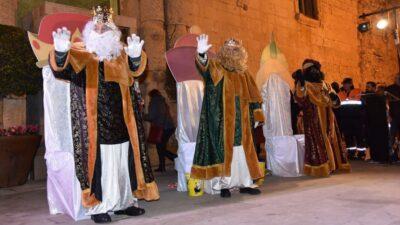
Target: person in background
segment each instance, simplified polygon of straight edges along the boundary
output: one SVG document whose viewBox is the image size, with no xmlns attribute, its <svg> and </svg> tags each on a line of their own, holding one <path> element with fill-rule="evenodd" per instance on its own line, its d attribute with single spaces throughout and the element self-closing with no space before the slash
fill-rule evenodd
<svg viewBox="0 0 400 225">
<path fill-rule="evenodd" d="M 340 87 L 339 82 L 338 84 L 335 80 L 335 82 L 332 82 L 331 85 L 332 89 L 337 93 L 341 92 L 340 91 Z"/>
<path fill-rule="evenodd" d="M 167 144 L 170 138 L 175 131 L 175 126 L 171 116 L 169 112 L 169 107 L 165 99 L 158 90 L 154 89 L 149 92 L 150 102 L 148 109 L 148 114 L 145 115 L 145 120 L 149 122 L 157 127 L 162 128 L 162 133 L 160 142 L 156 144 L 157 151 L 159 159 L 159 167 L 154 171 L 159 172 L 166 172 L 165 165 L 165 158 L 169 158 L 172 162 L 177 156 L 171 152 L 167 150 Z"/>
<path fill-rule="evenodd" d="M 366 84 L 366 88 L 365 93 L 375 93 L 377 90 L 377 85 L 376 83 L 372 81 L 368 81 Z"/>
<path fill-rule="evenodd" d="M 353 82 L 352 78 L 345 78 L 342 82 L 342 88 L 338 95 L 341 101 L 350 100 L 360 100 L 361 98 L 361 90 L 357 88 L 355 88 Z"/>
<path fill-rule="evenodd" d="M 341 106 L 338 113 L 340 128 L 344 135 L 346 144 L 350 159 L 364 159 L 365 157 L 366 146 L 365 133 L 365 112 L 364 107 L 361 101 L 361 96 L 362 94 L 360 89 L 354 87 L 352 78 L 345 78 L 342 83 L 343 86 L 341 90 L 338 95 L 341 101 Z"/>
<path fill-rule="evenodd" d="M 366 86 L 366 90 L 362 98 L 365 106 L 366 130 L 367 140 L 368 146 L 370 150 L 371 160 L 370 162 L 375 163 L 389 163 L 389 132 L 387 112 L 386 101 L 386 97 L 383 89 L 380 86 L 377 90 L 377 85 L 375 82 L 369 81 Z"/>
<path fill-rule="evenodd" d="M 397 74 L 395 78 L 395 83 L 387 87 L 386 92 L 389 102 L 389 106 L 390 126 L 390 144 L 392 148 L 395 144 L 396 138 L 400 131 L 400 74 Z M 393 162 L 398 160 L 398 153 L 394 151 L 393 154 L 392 158 Z"/>
</svg>

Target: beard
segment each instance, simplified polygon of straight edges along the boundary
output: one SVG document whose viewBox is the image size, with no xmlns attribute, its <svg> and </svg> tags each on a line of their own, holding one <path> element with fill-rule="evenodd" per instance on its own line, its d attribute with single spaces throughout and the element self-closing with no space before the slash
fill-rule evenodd
<svg viewBox="0 0 400 225">
<path fill-rule="evenodd" d="M 237 72 L 242 73 L 246 71 L 248 67 L 247 66 L 247 60 L 248 56 L 246 50 L 242 47 L 238 47 L 222 46 L 218 53 L 217 54 L 217 58 L 218 60 L 225 69 L 232 72 Z"/>
<path fill-rule="evenodd" d="M 121 32 L 117 29 L 116 30 L 112 29 L 102 33 L 97 33 L 94 29 L 94 23 L 89 22 L 86 26 L 83 32 L 83 38 L 86 50 L 91 53 L 93 53 L 97 55 L 100 61 L 107 60 L 111 60 L 121 55 L 122 45 L 120 41 L 121 36 Z"/>
</svg>

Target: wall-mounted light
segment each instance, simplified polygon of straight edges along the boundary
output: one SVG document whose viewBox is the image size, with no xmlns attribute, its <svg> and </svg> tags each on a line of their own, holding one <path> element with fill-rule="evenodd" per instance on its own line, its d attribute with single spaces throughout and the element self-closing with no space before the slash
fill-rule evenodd
<svg viewBox="0 0 400 225">
<path fill-rule="evenodd" d="M 366 32 L 370 30 L 370 22 L 368 21 L 369 22 L 364 22 L 358 25 L 358 31 L 362 33 Z"/>
<path fill-rule="evenodd" d="M 389 24 L 389 21 L 385 18 L 381 18 L 377 23 L 376 25 L 378 29 L 382 30 L 386 28 Z"/>
</svg>

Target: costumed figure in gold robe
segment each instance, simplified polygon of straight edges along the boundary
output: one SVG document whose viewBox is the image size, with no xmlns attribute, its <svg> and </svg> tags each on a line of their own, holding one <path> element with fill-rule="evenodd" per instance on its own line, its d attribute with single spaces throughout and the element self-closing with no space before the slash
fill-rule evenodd
<svg viewBox="0 0 400 225">
<path fill-rule="evenodd" d="M 336 120 L 332 108 L 340 106 L 340 100 L 334 90 L 324 80 L 324 74 L 320 71 L 321 66 L 319 62 L 310 59 L 306 59 L 303 64 L 303 69 L 302 73 L 297 73 L 296 80 L 296 91 L 295 95 L 296 99 L 302 107 L 303 111 L 303 119 L 305 138 L 305 164 L 304 173 L 311 176 L 322 177 L 328 176 L 333 172 L 337 170 L 350 171 L 350 165 L 347 158 L 346 149 L 342 141 Z"/>
<path fill-rule="evenodd" d="M 134 34 L 127 39 L 128 45 L 125 49 L 120 41 L 121 33 L 112 20 L 112 13 L 108 8 L 96 7 L 94 11 L 93 20 L 87 23 L 83 32 L 83 42 L 75 42 L 72 46 L 70 40 L 70 32 L 65 27 L 53 32 L 54 50 L 50 52 L 49 63 L 55 77 L 71 82 L 71 121 L 76 173 L 82 189 L 82 205 L 88 209 L 86 213 L 97 223 L 112 222 L 108 212 L 133 216 L 143 215 L 145 211 L 137 206 L 138 199 L 155 200 L 159 199 L 159 193 L 152 174 L 144 139 L 138 131 L 143 130 L 142 121 L 134 107 L 138 107 L 137 93 L 133 86 L 136 77 L 142 74 L 146 66 L 146 56 L 142 49 L 144 42 Z"/>
<path fill-rule="evenodd" d="M 264 176 L 260 168 L 252 137 L 252 129 L 264 121 L 264 117 L 261 108 L 262 100 L 257 87 L 251 75 L 247 69 L 247 53 L 241 43 L 234 39 L 227 40 L 218 52 L 216 59 L 208 59 L 207 52 L 210 47 L 207 35 L 200 35 L 197 40 L 198 41 L 196 62 L 204 81 L 205 86 L 194 158 L 190 178 L 205 180 L 210 183 L 214 194 L 220 192 L 221 197 L 230 197 L 230 188 L 239 187 L 241 193 L 256 194 L 261 193 L 252 182 Z"/>
</svg>

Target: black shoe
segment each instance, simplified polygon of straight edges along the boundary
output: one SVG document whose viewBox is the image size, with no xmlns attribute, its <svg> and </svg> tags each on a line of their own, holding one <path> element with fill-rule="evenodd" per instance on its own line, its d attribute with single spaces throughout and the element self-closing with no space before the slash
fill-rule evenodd
<svg viewBox="0 0 400 225">
<path fill-rule="evenodd" d="M 223 198 L 230 198 L 231 197 L 231 193 L 229 189 L 221 189 L 220 197 L 221 196 Z"/>
<path fill-rule="evenodd" d="M 164 151 L 166 152 L 164 153 L 166 158 L 167 158 L 173 162 L 175 161 L 175 158 L 177 158 L 177 154 L 175 154 L 167 150 L 168 151 Z"/>
<path fill-rule="evenodd" d="M 91 219 L 96 223 L 109 223 L 111 222 L 111 218 L 107 213 L 103 213 L 101 214 L 91 215 Z"/>
<path fill-rule="evenodd" d="M 124 210 L 115 211 L 114 214 L 117 215 L 122 215 L 135 216 L 139 216 L 145 214 L 145 210 L 144 209 L 133 206 L 131 206 Z"/>
<path fill-rule="evenodd" d="M 246 187 L 247 188 L 240 188 L 240 193 L 244 194 L 257 195 L 261 194 L 261 191 L 259 189 Z"/>
</svg>

